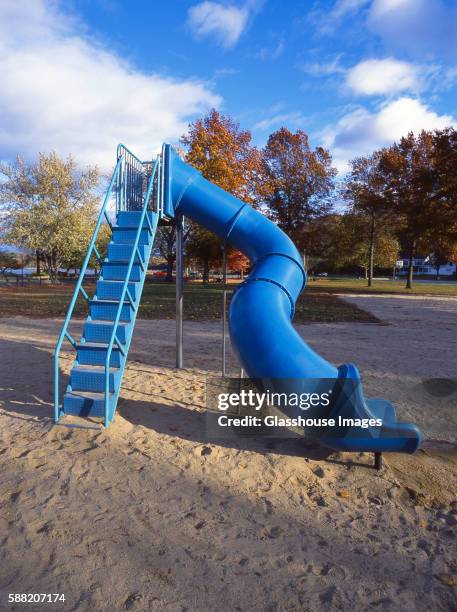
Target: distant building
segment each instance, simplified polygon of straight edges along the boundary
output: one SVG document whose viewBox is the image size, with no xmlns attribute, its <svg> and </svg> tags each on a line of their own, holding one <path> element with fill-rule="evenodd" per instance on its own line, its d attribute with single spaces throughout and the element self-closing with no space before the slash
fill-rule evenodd
<svg viewBox="0 0 457 612">
<path fill-rule="evenodd" d="M 436 268 L 432 263 L 432 255 L 428 255 L 426 256 L 419 256 L 413 259 L 413 271 L 415 275 L 424 276 L 437 276 L 437 272 Z M 455 263 L 449 262 L 440 266 L 438 276 L 443 277 L 449 277 L 457 274 L 457 264 Z M 398 275 L 407 275 L 410 259 L 405 257 L 397 261 L 396 267 Z"/>
</svg>

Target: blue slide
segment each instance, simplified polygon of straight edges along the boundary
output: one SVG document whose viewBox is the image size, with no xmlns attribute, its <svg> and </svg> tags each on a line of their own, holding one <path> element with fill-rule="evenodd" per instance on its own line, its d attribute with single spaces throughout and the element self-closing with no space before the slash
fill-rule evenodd
<svg viewBox="0 0 457 612">
<path fill-rule="evenodd" d="M 271 382 L 275 391 L 302 392 L 304 381 L 324 380 L 332 385 L 335 400 L 326 414 L 306 415 L 326 418 L 363 419 L 382 419 L 382 426 L 361 427 L 354 425 L 320 429 L 318 438 L 320 443 L 336 451 L 391 451 L 412 453 L 421 447 L 422 435 L 416 425 L 397 421 L 394 407 L 386 400 L 364 398 L 358 369 L 352 364 L 335 367 L 310 348 L 293 327 L 292 322 L 296 300 L 306 284 L 306 275 L 300 254 L 290 239 L 272 222 L 259 212 L 208 181 L 195 169 L 182 161 L 169 144 L 165 148 L 165 212 L 170 218 L 180 213 L 213 232 L 225 242 L 245 254 L 250 260 L 252 268 L 249 276 L 236 291 L 231 303 L 229 319 L 231 341 L 241 364 L 249 377 Z"/>
</svg>

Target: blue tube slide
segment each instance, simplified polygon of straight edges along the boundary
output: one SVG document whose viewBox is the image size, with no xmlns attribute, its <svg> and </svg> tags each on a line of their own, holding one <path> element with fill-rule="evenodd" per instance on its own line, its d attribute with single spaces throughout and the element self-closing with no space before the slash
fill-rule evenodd
<svg viewBox="0 0 457 612">
<path fill-rule="evenodd" d="M 320 429 L 318 437 L 320 443 L 336 451 L 391 451 L 412 453 L 421 446 L 422 434 L 414 424 L 397 422 L 394 407 L 386 399 L 364 399 L 357 368 L 352 364 L 335 367 L 308 346 L 292 325 L 296 300 L 306 284 L 306 276 L 301 255 L 292 242 L 275 224 L 259 212 L 207 180 L 195 169 L 182 161 L 170 145 L 165 145 L 165 213 L 169 215 L 182 214 L 213 232 L 224 241 L 247 256 L 252 265 L 250 275 L 237 289 L 231 302 L 229 320 L 231 342 L 242 366 L 249 377 L 272 382 L 276 391 L 299 392 L 304 380 L 324 380 L 331 385 L 337 401 L 332 404 L 331 413 L 316 416 L 337 418 L 366 419 L 382 418 L 382 427 L 345 426 Z"/>
</svg>

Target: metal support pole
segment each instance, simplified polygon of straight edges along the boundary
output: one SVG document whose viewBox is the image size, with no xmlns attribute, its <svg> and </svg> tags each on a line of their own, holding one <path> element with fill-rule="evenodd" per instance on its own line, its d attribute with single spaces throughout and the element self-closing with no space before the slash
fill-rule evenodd
<svg viewBox="0 0 457 612">
<path fill-rule="evenodd" d="M 376 470 L 381 470 L 383 466 L 382 455 L 382 453 L 380 452 L 375 452 L 374 455 L 374 466 Z"/>
<path fill-rule="evenodd" d="M 245 375 L 244 368 L 242 367 L 240 367 L 240 371 L 238 381 L 238 388 L 240 394 L 241 392 L 243 383 L 244 375 Z M 241 415 L 241 407 L 239 404 L 238 409 L 238 415 L 242 416 Z"/>
<path fill-rule="evenodd" d="M 226 377 L 226 319 L 227 297 L 227 251 L 226 244 L 225 241 L 222 248 L 223 260 L 223 284 L 222 307 L 222 377 Z"/>
<path fill-rule="evenodd" d="M 183 368 L 183 240 L 184 218 L 178 214 L 176 218 L 176 366 L 178 369 Z"/>
</svg>

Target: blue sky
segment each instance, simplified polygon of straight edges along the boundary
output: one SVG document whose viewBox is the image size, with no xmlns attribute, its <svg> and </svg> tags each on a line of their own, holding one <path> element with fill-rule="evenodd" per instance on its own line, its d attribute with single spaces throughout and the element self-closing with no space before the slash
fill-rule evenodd
<svg viewBox="0 0 457 612">
<path fill-rule="evenodd" d="M 349 159 L 389 143 L 411 130 L 439 128 L 457 124 L 457 2 L 453 0 L 336 0 L 308 1 L 252 0 L 232 2 L 171 0 L 162 3 L 145 0 L 29 0 L 2 0 L 0 7 L 0 158 L 7 159 L 19 152 L 31 159 L 38 151 L 54 149 L 62 155 L 72 151 L 81 163 L 96 163 L 105 169 L 111 165 L 116 143 L 121 140 L 148 159 L 164 140 L 176 142 L 190 121 L 213 106 L 235 117 L 243 127 L 252 130 L 256 144 L 262 146 L 271 132 L 283 125 L 310 133 L 312 144 L 329 146 L 338 168 L 344 172 Z"/>
</svg>

